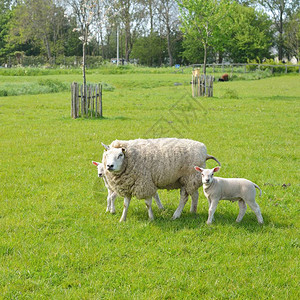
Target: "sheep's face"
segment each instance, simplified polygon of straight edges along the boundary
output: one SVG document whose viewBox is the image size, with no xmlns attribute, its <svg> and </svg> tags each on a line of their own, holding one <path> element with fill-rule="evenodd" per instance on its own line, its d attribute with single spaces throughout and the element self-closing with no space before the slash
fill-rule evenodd
<svg viewBox="0 0 300 300">
<path fill-rule="evenodd" d="M 210 185 L 212 183 L 213 179 L 214 173 L 219 171 L 220 169 L 220 167 L 218 167 L 211 169 L 205 169 L 195 166 L 195 170 L 201 172 L 202 176 L 202 181 L 203 185 Z"/>
<path fill-rule="evenodd" d="M 102 163 L 97 162 L 94 161 L 92 162 L 96 167 L 97 165 L 98 177 L 103 177 L 104 175 L 104 168 Z"/>
<path fill-rule="evenodd" d="M 106 165 L 105 167 L 108 171 L 113 172 L 118 172 L 121 170 L 125 156 L 125 149 L 123 148 L 115 148 L 111 147 L 106 153 L 105 151 L 106 161 Z"/>
</svg>

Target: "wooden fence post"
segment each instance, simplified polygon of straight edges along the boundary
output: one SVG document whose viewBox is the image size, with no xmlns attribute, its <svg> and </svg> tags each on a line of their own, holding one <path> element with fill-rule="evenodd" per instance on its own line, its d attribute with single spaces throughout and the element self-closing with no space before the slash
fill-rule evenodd
<svg viewBox="0 0 300 300">
<path fill-rule="evenodd" d="M 73 82 L 71 85 L 71 117 L 74 118 L 83 117 L 102 117 L 102 84 L 97 84 L 93 85 L 91 84 L 86 86 L 86 93 L 84 93 L 84 89 L 83 85 Z"/>
<path fill-rule="evenodd" d="M 102 86 L 103 85 L 99 84 L 99 113 L 100 117 L 103 117 L 102 100 Z"/>
<path fill-rule="evenodd" d="M 78 116 L 78 109 L 77 105 L 78 99 L 78 95 L 77 90 L 78 86 L 76 82 L 73 82 L 71 85 L 71 117 L 73 118 L 77 118 Z"/>
<path fill-rule="evenodd" d="M 84 109 L 84 102 L 83 89 L 83 85 L 81 85 L 80 88 L 80 96 L 81 100 L 80 98 L 81 106 L 81 117 L 83 117 L 85 112 Z"/>
</svg>

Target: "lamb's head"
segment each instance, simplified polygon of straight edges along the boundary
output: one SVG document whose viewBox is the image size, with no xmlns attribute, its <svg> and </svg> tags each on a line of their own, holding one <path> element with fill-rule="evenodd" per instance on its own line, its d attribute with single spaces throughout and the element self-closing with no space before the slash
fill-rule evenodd
<svg viewBox="0 0 300 300">
<path fill-rule="evenodd" d="M 213 179 L 214 173 L 219 171 L 221 167 L 219 166 L 212 169 L 204 169 L 197 166 L 193 167 L 198 171 L 201 172 L 202 176 L 202 181 L 203 185 L 210 185 L 212 183 Z"/>
<path fill-rule="evenodd" d="M 118 148 L 110 147 L 109 150 L 105 151 L 104 155 L 105 159 L 105 165 L 104 167 L 110 172 L 120 172 L 122 169 L 125 157 L 125 152 L 126 152 L 125 148 Z"/>
<path fill-rule="evenodd" d="M 98 173 L 98 177 L 103 177 L 104 175 L 104 168 L 103 164 L 98 162 L 92 161 L 92 163 L 96 166 L 97 166 Z"/>
</svg>

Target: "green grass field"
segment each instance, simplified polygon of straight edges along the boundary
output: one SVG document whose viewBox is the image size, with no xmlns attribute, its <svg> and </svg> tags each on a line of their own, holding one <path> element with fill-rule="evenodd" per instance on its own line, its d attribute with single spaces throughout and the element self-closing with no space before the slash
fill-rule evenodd
<svg viewBox="0 0 300 300">
<path fill-rule="evenodd" d="M 89 82 L 104 82 L 116 88 L 103 94 L 104 119 L 70 119 L 70 92 L 0 97 L 0 299 L 10 299 L 299 299 L 299 190 L 299 120 L 300 76 L 296 74 L 253 81 L 234 81 L 214 84 L 214 98 L 191 98 L 190 75 L 165 73 L 117 74 L 101 74 L 96 72 L 87 76 Z M 113 215 L 106 213 L 106 191 L 91 160 L 101 160 L 103 151 L 100 142 L 109 143 L 115 139 L 151 138 L 164 136 L 191 138 L 205 143 L 209 152 L 222 162 L 221 177 L 244 177 L 258 184 L 263 190 L 262 198 L 257 197 L 265 222 L 263 226 L 258 225 L 254 214 L 249 208 L 241 224 L 234 223 L 238 213 L 238 204 L 227 201 L 221 202 L 216 210 L 214 225 L 206 225 L 208 206 L 201 189 L 197 215 L 189 214 L 190 200 L 186 206 L 180 219 L 172 222 L 171 218 L 179 202 L 179 191 L 158 191 L 166 210 L 160 211 L 153 203 L 155 220 L 149 223 L 144 201 L 135 199 L 131 201 L 126 223 L 119 223 L 123 205 L 121 197 L 116 200 L 117 213 Z M 81 81 L 81 74 L 58 74 L 38 76 L 0 76 L 0 84 L 36 83 L 40 80 L 53 79 L 66 83 Z M 216 165 L 213 161 L 208 161 L 209 168 Z M 177 87 L 173 83 L 183 83 Z"/>
</svg>

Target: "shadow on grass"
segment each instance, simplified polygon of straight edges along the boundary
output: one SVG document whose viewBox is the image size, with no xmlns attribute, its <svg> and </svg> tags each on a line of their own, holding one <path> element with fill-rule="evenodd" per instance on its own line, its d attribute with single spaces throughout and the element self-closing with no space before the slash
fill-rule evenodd
<svg viewBox="0 0 300 300">
<path fill-rule="evenodd" d="M 124 116 L 120 116 L 108 117 L 102 116 L 104 117 L 79 117 L 75 119 L 73 119 L 69 117 L 63 119 L 68 119 L 75 120 L 80 122 L 81 121 L 103 121 L 120 120 L 130 120 L 132 119 Z"/>
<path fill-rule="evenodd" d="M 161 211 L 155 208 L 154 210 L 154 221 L 149 222 L 153 226 L 158 226 L 161 230 L 174 232 L 184 230 L 204 230 L 207 234 L 213 232 L 222 226 L 237 228 L 240 228 L 249 232 L 258 233 L 270 228 L 275 228 L 282 229 L 291 227 L 292 225 L 282 222 L 283 223 L 274 222 L 268 214 L 263 214 L 264 222 L 263 226 L 259 224 L 255 215 L 252 211 L 247 212 L 240 224 L 236 222 L 237 214 L 230 211 L 215 213 L 213 224 L 207 226 L 206 222 L 208 215 L 207 211 L 202 211 L 198 213 L 183 212 L 180 218 L 172 221 L 172 216 L 174 212 L 172 208 L 167 208 Z M 141 208 L 131 213 L 131 218 L 135 218 L 138 221 L 144 221 L 148 219 L 147 210 Z"/>
<path fill-rule="evenodd" d="M 261 100 L 268 100 L 277 101 L 275 100 L 284 101 L 295 101 L 300 100 L 300 97 L 298 96 L 287 96 L 275 95 L 277 96 L 263 97 L 258 98 Z"/>
</svg>

